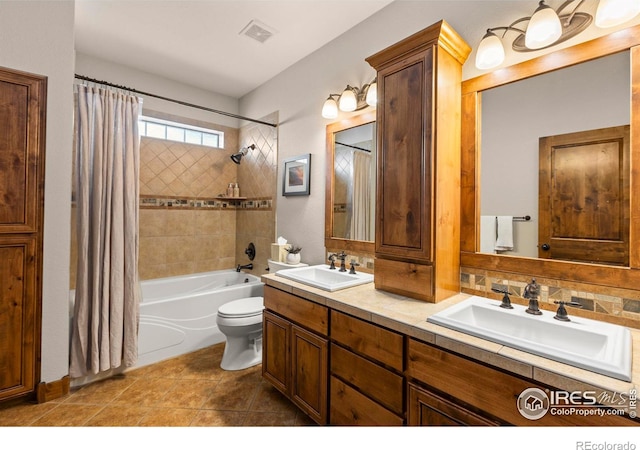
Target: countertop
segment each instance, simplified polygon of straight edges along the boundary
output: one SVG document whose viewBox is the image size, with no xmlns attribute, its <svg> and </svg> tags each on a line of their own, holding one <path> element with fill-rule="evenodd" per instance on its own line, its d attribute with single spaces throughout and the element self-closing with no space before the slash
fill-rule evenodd
<svg viewBox="0 0 640 450">
<path fill-rule="evenodd" d="M 262 275 L 262 280 L 265 284 L 382 326 L 425 342 L 430 343 L 476 360 L 521 376 L 532 379 L 556 388 L 572 392 L 588 390 L 606 394 L 628 394 L 631 389 L 637 388 L 640 383 L 640 329 L 631 329 L 633 350 L 632 369 L 632 382 L 627 382 L 561 363 L 427 322 L 429 316 L 449 307 L 470 297 L 470 295 L 461 293 L 438 303 L 429 303 L 375 289 L 374 284 L 371 283 L 333 292 L 329 292 L 286 279 L 275 274 Z"/>
</svg>

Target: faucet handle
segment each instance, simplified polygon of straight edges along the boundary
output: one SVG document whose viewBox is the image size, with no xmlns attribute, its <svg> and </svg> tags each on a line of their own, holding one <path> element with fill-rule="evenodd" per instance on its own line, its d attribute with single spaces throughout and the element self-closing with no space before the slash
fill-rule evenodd
<svg viewBox="0 0 640 450">
<path fill-rule="evenodd" d="M 577 302 L 554 301 L 554 303 L 559 305 L 554 319 L 567 322 L 570 321 L 565 305 L 581 308 L 583 305 Z"/>
<path fill-rule="evenodd" d="M 508 289 L 504 289 L 492 288 L 492 291 L 498 293 L 502 293 L 503 295 L 502 302 L 500 305 L 501 308 L 509 309 L 513 309 L 509 296 Z"/>
<path fill-rule="evenodd" d="M 335 270 L 336 269 L 335 264 L 335 260 L 337 255 L 334 253 L 333 253 L 329 255 L 328 260 L 330 261 L 330 265 L 329 269 L 331 270 Z"/>
<path fill-rule="evenodd" d="M 355 267 L 360 265 L 361 264 L 357 263 L 355 259 L 352 259 L 350 263 L 350 267 L 349 274 L 356 274 Z"/>
</svg>

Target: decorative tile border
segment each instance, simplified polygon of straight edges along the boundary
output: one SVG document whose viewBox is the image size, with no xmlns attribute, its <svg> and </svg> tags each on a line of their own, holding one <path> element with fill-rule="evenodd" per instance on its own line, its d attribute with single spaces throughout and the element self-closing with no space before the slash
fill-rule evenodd
<svg viewBox="0 0 640 450">
<path fill-rule="evenodd" d="M 640 291 L 635 291 L 618 289 L 613 295 L 605 292 L 606 288 L 585 284 L 571 283 L 571 287 L 563 286 L 561 281 L 557 280 L 537 278 L 537 282 L 540 286 L 540 302 L 547 305 L 550 310 L 556 308 L 555 301 L 576 302 L 582 304 L 581 308 L 571 308 L 570 313 L 600 320 L 624 324 L 636 327 L 640 327 Z M 501 294 L 492 293 L 493 288 L 507 289 L 512 299 L 521 304 L 526 304 L 528 300 L 523 298 L 524 288 L 529 281 L 522 281 L 522 277 L 513 276 L 509 274 L 463 267 L 460 274 L 461 290 L 467 293 L 494 297 Z"/>
<path fill-rule="evenodd" d="M 220 197 L 210 199 L 195 198 L 185 197 L 174 197 L 148 196 L 142 195 L 140 198 L 140 209 L 177 209 L 181 210 L 190 209 L 211 209 L 220 210 L 224 209 L 235 210 L 272 210 L 273 202 L 272 198 L 236 199 Z"/>
</svg>

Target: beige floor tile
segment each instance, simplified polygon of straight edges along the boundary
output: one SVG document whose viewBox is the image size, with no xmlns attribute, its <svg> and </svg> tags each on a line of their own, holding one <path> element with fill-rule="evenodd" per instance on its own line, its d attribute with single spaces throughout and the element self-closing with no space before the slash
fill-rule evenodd
<svg viewBox="0 0 640 450">
<path fill-rule="evenodd" d="M 198 410 L 190 409 L 157 408 L 156 408 L 154 408 L 146 414 L 138 424 L 138 426 L 163 427 L 173 426 L 178 427 L 182 427 L 189 426 L 198 413 Z"/>
<path fill-rule="evenodd" d="M 87 422 L 85 426 L 127 427 L 138 426 L 142 419 L 149 413 L 150 409 L 146 407 L 136 406 L 125 406 L 109 405 L 104 408 Z"/>
<path fill-rule="evenodd" d="M 247 413 L 244 411 L 228 411 L 206 410 L 199 410 L 192 421 L 190 426 L 220 427 L 218 426 L 243 426 Z"/>
<path fill-rule="evenodd" d="M 105 406 L 80 404 L 69 404 L 63 403 L 58 406 L 31 424 L 33 426 L 54 426 L 58 427 L 69 426 L 84 426 L 88 421 L 102 410 Z"/>
</svg>

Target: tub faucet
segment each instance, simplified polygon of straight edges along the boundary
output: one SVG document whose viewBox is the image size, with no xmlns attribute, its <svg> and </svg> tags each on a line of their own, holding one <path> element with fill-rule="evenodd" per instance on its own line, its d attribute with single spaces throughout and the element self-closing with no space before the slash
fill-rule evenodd
<svg viewBox="0 0 640 450">
<path fill-rule="evenodd" d="M 524 298 L 529 300 L 529 306 L 525 312 L 534 315 L 543 315 L 539 308 L 539 304 L 538 299 L 540 291 L 540 288 L 535 279 L 532 279 L 531 283 L 527 284 L 525 287 L 523 295 Z"/>
<path fill-rule="evenodd" d="M 244 265 L 238 265 L 236 269 L 236 272 L 241 272 L 242 269 L 246 269 L 251 270 L 253 269 L 253 264 L 251 263 Z"/>
</svg>

